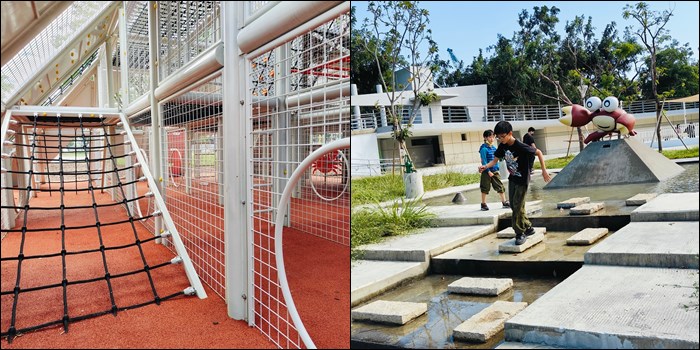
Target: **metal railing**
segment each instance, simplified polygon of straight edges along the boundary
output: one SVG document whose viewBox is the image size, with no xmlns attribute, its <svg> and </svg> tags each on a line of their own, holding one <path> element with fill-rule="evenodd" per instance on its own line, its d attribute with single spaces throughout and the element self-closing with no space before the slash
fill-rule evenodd
<svg viewBox="0 0 700 350">
<path fill-rule="evenodd" d="M 462 107 L 467 111 L 466 116 L 473 121 L 478 121 L 495 122 L 503 120 L 508 121 L 528 121 L 558 119 L 562 114 L 560 105 L 489 105 L 485 106 L 473 105 Z M 359 119 L 352 118 L 352 130 L 369 129 L 376 128 L 380 123 L 380 117 L 379 112 L 362 113 Z M 622 102 L 621 107 L 627 112 L 632 114 L 651 113 L 655 112 L 655 101 L 651 100 L 645 100 L 643 101 L 634 101 L 630 103 Z M 663 103 L 663 109 L 667 111 L 673 111 L 695 109 L 699 108 L 700 102 L 667 102 Z M 445 115 L 443 105 L 443 122 L 448 123 L 467 123 L 470 121 L 465 121 L 465 116 L 456 116 Z"/>
<path fill-rule="evenodd" d="M 372 176 L 380 175 L 392 172 L 392 169 L 399 174 L 402 172 L 401 168 L 403 165 L 399 158 L 365 159 L 352 158 L 350 166 L 353 176 L 361 175 Z"/>
</svg>

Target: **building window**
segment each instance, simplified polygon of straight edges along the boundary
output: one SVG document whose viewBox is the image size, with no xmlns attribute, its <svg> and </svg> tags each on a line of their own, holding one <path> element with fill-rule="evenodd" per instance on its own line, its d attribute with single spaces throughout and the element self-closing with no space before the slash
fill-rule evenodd
<svg viewBox="0 0 700 350">
<path fill-rule="evenodd" d="M 461 140 L 463 141 L 467 141 L 467 134 L 463 133 L 461 135 Z"/>
<path fill-rule="evenodd" d="M 469 109 L 465 106 L 442 106 L 443 119 L 445 123 L 458 123 L 471 122 L 471 119 L 469 115 Z"/>
</svg>

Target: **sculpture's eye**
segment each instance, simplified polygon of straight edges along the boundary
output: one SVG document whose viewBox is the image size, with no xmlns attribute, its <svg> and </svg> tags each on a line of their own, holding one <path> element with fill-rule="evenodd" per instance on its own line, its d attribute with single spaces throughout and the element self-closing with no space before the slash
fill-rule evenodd
<svg viewBox="0 0 700 350">
<path fill-rule="evenodd" d="M 600 109 L 602 105 L 601 99 L 599 97 L 593 96 L 586 100 L 585 105 L 586 108 L 590 111 L 596 111 Z"/>
<path fill-rule="evenodd" d="M 602 106 L 604 110 L 608 112 L 612 112 L 618 108 L 619 106 L 619 101 L 616 97 L 610 96 L 609 96 L 602 102 Z"/>
</svg>

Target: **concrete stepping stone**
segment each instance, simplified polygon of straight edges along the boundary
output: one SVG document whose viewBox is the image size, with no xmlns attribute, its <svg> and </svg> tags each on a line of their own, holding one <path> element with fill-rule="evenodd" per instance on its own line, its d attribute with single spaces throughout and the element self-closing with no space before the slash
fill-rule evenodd
<svg viewBox="0 0 700 350">
<path fill-rule="evenodd" d="M 569 209 L 585 203 L 589 203 L 590 201 L 590 197 L 575 197 L 558 203 L 557 205 L 557 209 Z"/>
<path fill-rule="evenodd" d="M 512 287 L 513 283 L 512 279 L 508 278 L 480 278 L 464 277 L 456 281 L 455 281 L 448 285 L 448 291 L 452 293 L 468 294 L 485 295 L 496 296 L 509 289 Z"/>
<path fill-rule="evenodd" d="M 588 215 L 592 213 L 596 212 L 604 208 L 605 206 L 604 202 L 596 202 L 592 203 L 589 203 L 580 205 L 575 207 L 570 210 L 570 215 Z"/>
<path fill-rule="evenodd" d="M 499 300 L 462 323 L 454 329 L 453 334 L 455 339 L 474 342 L 485 342 L 494 335 L 504 329 L 504 325 L 506 321 L 527 307 L 527 302 L 511 302 Z"/>
<path fill-rule="evenodd" d="M 499 253 L 520 253 L 526 250 L 543 241 L 544 237 L 544 233 L 536 233 L 528 237 L 524 243 L 520 245 L 515 245 L 515 238 L 512 239 L 500 244 L 499 247 Z"/>
<path fill-rule="evenodd" d="M 626 206 L 637 206 L 645 204 L 650 200 L 654 198 L 659 194 L 656 193 L 640 193 L 626 200 Z"/>
<path fill-rule="evenodd" d="M 567 239 L 567 245 L 589 245 L 593 243 L 599 239 L 603 237 L 609 232 L 607 228 L 586 228 Z"/>
<path fill-rule="evenodd" d="M 404 302 L 396 301 L 389 301 L 379 300 L 352 310 L 351 315 L 352 319 L 358 321 L 370 321 L 386 323 L 398 325 L 403 325 L 427 312 L 427 303 Z"/>
<path fill-rule="evenodd" d="M 513 228 L 509 227 L 502 230 L 497 233 L 497 238 L 514 238 L 515 236 L 515 232 Z M 546 234 L 546 227 L 533 227 L 536 233 L 539 233 Z"/>
</svg>

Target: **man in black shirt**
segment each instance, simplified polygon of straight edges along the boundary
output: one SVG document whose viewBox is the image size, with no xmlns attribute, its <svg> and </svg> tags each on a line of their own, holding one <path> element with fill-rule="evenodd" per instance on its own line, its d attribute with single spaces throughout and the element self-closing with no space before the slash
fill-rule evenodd
<svg viewBox="0 0 700 350">
<path fill-rule="evenodd" d="M 535 131 L 534 127 L 529 127 L 527 132 L 523 137 L 523 143 L 537 149 L 536 145 L 535 144 L 534 135 Z M 532 168 L 533 170 L 534 162 L 534 154 L 530 159 L 530 164 L 531 174 L 533 173 Z"/>
<path fill-rule="evenodd" d="M 479 173 L 497 164 L 500 159 L 506 159 L 506 167 L 509 173 L 509 196 L 512 213 L 512 226 L 516 234 L 515 245 L 521 245 L 526 241 L 527 237 L 535 233 L 525 211 L 525 197 L 529 185 L 530 177 L 530 172 L 532 168 L 530 161 L 536 155 L 540 162 L 543 177 L 546 183 L 552 179 L 547 172 L 544 159 L 541 151 L 514 138 L 512 134 L 512 125 L 506 121 L 501 121 L 496 124 L 494 131 L 499 142 L 499 146 L 494 154 L 494 159 L 485 165 L 479 166 Z"/>
</svg>

